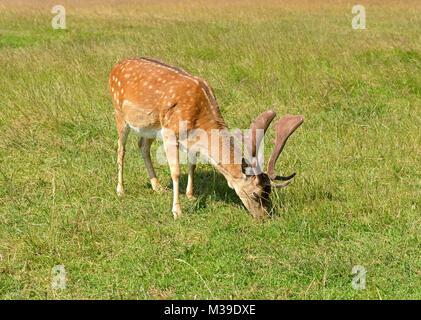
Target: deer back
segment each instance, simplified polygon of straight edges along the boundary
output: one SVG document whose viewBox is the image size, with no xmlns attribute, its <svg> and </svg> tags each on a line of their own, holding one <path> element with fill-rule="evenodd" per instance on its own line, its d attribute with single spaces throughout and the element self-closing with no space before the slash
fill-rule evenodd
<svg viewBox="0 0 421 320">
<path fill-rule="evenodd" d="M 158 60 L 149 58 L 136 58 L 125 60 L 115 65 L 111 72 L 109 81 L 110 89 L 117 117 L 126 123 L 136 131 L 144 132 L 148 130 L 157 131 L 163 128 L 170 129 L 178 134 L 180 121 L 185 121 L 188 130 L 199 128 L 205 130 L 226 128 L 213 92 L 205 81 L 192 75 L 184 70 L 164 63 Z"/>
</svg>

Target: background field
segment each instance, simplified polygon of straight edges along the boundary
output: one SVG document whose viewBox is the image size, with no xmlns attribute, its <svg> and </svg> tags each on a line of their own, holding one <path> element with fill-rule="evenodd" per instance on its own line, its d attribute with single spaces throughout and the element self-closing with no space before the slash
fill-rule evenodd
<svg viewBox="0 0 421 320">
<path fill-rule="evenodd" d="M 67 30 L 53 30 L 51 25 L 53 1 L 0 1 L 0 298 L 5 299 L 129 299 L 232 299 L 362 299 L 421 298 L 421 130 L 421 1 L 415 1 L 222 1 L 156 1 L 152 3 L 127 1 L 59 1 L 67 10 Z M 136 56 L 151 56 L 184 68 L 206 79 L 214 88 L 228 127 L 244 128 L 262 111 L 273 107 L 279 114 L 303 114 L 307 120 L 289 141 L 277 167 L 284 174 L 299 173 L 291 185 L 274 195 L 278 216 L 265 223 L 256 223 L 221 176 L 209 165 L 198 166 L 195 190 L 200 198 L 192 202 L 181 196 L 184 217 L 175 222 L 170 211 L 172 193 L 155 194 L 152 190 L 134 136 L 129 137 L 125 171 L 126 195 L 119 199 L 115 193 L 117 173 L 116 159 L 117 137 L 107 83 L 110 69 L 118 60 Z M 367 30 L 351 29 L 352 7 L 356 3 L 365 5 L 367 13 Z M 51 288 L 51 271 L 54 265 L 64 265 L 67 272 L 67 289 L 56 291 Z M 362 265 L 367 271 L 367 289 L 358 291 L 351 287 L 353 265 Z M 162 183 L 171 189 L 168 166 L 157 166 L 157 173 Z M 182 189 L 186 186 L 186 170 L 183 166 Z"/>
</svg>

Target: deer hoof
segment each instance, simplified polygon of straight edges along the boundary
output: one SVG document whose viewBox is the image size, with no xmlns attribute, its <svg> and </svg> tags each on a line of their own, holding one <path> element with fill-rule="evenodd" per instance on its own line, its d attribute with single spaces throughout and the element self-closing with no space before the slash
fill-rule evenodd
<svg viewBox="0 0 421 320">
<path fill-rule="evenodd" d="M 117 188 L 117 195 L 119 196 L 123 196 L 124 194 L 124 190 L 122 186 L 120 185 L 118 185 Z"/>
<path fill-rule="evenodd" d="M 158 185 L 152 186 L 152 189 L 156 192 L 161 193 L 167 190 L 163 186 L 159 184 Z"/>
<path fill-rule="evenodd" d="M 172 211 L 172 212 L 174 219 L 177 219 L 181 217 L 182 216 L 182 212 L 180 207 L 176 208 L 175 207 Z"/>
<path fill-rule="evenodd" d="M 181 217 L 182 215 L 182 213 L 180 212 L 178 213 L 173 211 L 172 213 L 175 220 L 176 219 L 177 219 Z"/>
<path fill-rule="evenodd" d="M 165 191 L 166 189 L 156 180 L 151 180 L 152 189 L 156 192 L 160 193 Z"/>
<path fill-rule="evenodd" d="M 198 198 L 192 193 L 186 193 L 187 198 L 190 200 L 195 200 Z"/>
</svg>

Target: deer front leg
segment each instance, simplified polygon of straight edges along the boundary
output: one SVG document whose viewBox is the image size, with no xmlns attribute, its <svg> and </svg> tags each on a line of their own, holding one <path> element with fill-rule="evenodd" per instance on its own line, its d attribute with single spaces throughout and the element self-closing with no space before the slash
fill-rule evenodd
<svg viewBox="0 0 421 320">
<path fill-rule="evenodd" d="M 194 192 L 194 173 L 196 166 L 196 164 L 192 164 L 189 160 L 188 167 L 188 181 L 186 190 L 186 194 L 187 198 L 191 200 L 195 199 Z"/>
<path fill-rule="evenodd" d="M 179 198 L 179 180 L 180 176 L 179 155 L 179 146 L 177 141 L 175 135 L 168 135 L 170 136 L 164 134 L 163 137 L 164 146 L 166 154 L 170 168 L 171 176 L 173 184 L 173 198 L 172 213 L 175 219 L 181 216 L 182 213 Z"/>
</svg>

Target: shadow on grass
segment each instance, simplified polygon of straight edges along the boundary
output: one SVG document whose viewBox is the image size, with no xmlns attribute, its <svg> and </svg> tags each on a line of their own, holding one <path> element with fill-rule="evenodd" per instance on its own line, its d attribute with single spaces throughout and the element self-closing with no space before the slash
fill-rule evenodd
<svg viewBox="0 0 421 320">
<path fill-rule="evenodd" d="M 221 174 L 214 170 L 205 168 L 200 168 L 199 165 L 195 172 L 194 179 L 194 193 L 197 198 L 192 210 L 205 209 L 209 207 L 209 200 L 218 202 L 222 202 L 226 204 L 232 204 L 244 207 L 240 199 L 234 190 L 229 187 L 225 178 Z M 272 217 L 276 217 L 281 215 L 283 206 L 290 200 L 284 191 L 280 191 L 272 190 L 270 207 L 271 209 L 269 215 Z M 186 173 L 182 173 L 180 179 L 180 194 L 185 197 L 186 186 L 187 188 L 188 174 Z M 173 187 L 170 177 L 163 177 L 159 179 L 163 185 L 168 191 L 172 191 Z M 148 183 L 147 188 L 152 189 L 150 183 Z M 320 193 L 320 190 L 314 190 L 314 193 Z M 307 200 L 312 201 L 312 196 Z M 172 196 L 172 192 L 167 193 Z"/>
<path fill-rule="evenodd" d="M 209 198 L 213 201 L 228 203 L 233 203 L 239 205 L 243 204 L 233 189 L 229 188 L 226 180 L 222 175 L 215 171 L 198 166 L 194 175 L 194 193 L 197 198 L 195 207 L 198 209 L 203 209 L 207 207 Z M 180 194 L 185 196 L 188 178 L 188 173 L 182 173 L 180 179 Z M 163 186 L 169 191 L 173 189 L 173 186 L 170 177 L 166 176 L 167 177 L 158 177 Z M 148 181 L 147 188 L 152 189 L 152 185 Z"/>
<path fill-rule="evenodd" d="M 243 205 L 241 201 L 233 189 L 229 188 L 226 179 L 220 174 L 216 171 L 197 167 L 199 168 L 195 171 L 194 180 L 194 192 L 197 198 L 197 208 L 206 208 L 207 204 L 206 203 L 207 198 L 210 197 L 215 201 L 227 203 L 234 203 L 239 205 Z M 188 174 L 182 174 L 180 181 L 180 189 L 185 193 L 188 178 Z"/>
</svg>

